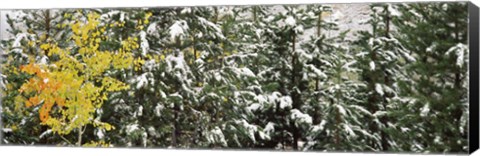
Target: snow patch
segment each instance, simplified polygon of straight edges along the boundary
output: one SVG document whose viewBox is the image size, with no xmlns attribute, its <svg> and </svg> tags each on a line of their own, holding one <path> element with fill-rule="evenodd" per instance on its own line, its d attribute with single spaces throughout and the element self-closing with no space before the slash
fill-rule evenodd
<svg viewBox="0 0 480 156">
<path fill-rule="evenodd" d="M 376 83 L 375 86 L 375 91 L 382 96 L 384 95 L 384 92 L 381 84 Z"/>
<path fill-rule="evenodd" d="M 102 129 L 98 129 L 96 134 L 99 139 L 103 139 L 104 138 L 104 134 L 105 132 L 104 131 L 106 130 Z"/>
<path fill-rule="evenodd" d="M 147 136 L 148 136 L 146 132 L 144 131 L 143 130 L 142 137 L 142 143 L 145 148 L 147 145 Z"/>
<path fill-rule="evenodd" d="M 447 9 L 448 11 L 448 4 L 446 3 L 442 5 L 442 9 L 446 11 Z"/>
<path fill-rule="evenodd" d="M 211 27 L 209 28 L 214 28 L 212 29 L 216 32 L 214 32 L 217 38 L 218 37 L 222 39 L 225 38 L 222 33 L 222 31 L 219 26 L 209 21 L 202 17 L 198 17 L 199 20 L 202 25 L 205 25 Z"/>
<path fill-rule="evenodd" d="M 460 67 L 462 67 L 464 63 L 465 58 L 465 54 L 468 53 L 468 46 L 464 44 L 460 43 L 458 43 L 458 44 L 450 48 L 446 53 L 448 55 L 453 52 L 455 52 L 456 57 L 457 57 L 456 61 L 456 65 Z"/>
<path fill-rule="evenodd" d="M 390 13 L 390 15 L 395 16 L 400 16 L 401 14 L 399 11 L 390 4 L 389 4 L 387 9 Z"/>
<path fill-rule="evenodd" d="M 370 68 L 370 70 L 373 70 L 371 71 L 375 70 L 375 64 L 372 60 L 369 64 Z"/>
<path fill-rule="evenodd" d="M 164 106 L 160 104 L 157 104 L 155 108 L 155 115 L 159 117 L 161 116 L 161 112 L 164 108 Z"/>
<path fill-rule="evenodd" d="M 387 112 L 385 111 L 376 111 L 373 115 L 373 116 L 379 118 L 377 117 L 381 117 L 387 114 Z"/>
<path fill-rule="evenodd" d="M 343 126 L 348 135 L 355 137 L 356 135 L 352 129 L 351 127 L 346 124 L 343 124 Z"/>
<path fill-rule="evenodd" d="M 271 139 L 269 135 L 268 135 L 262 131 L 259 131 L 258 133 L 261 139 L 264 140 L 270 140 Z"/>
<path fill-rule="evenodd" d="M 340 11 L 336 11 L 335 13 L 331 15 L 333 19 L 342 19 L 340 18 L 344 17 L 344 13 L 343 15 Z"/>
<path fill-rule="evenodd" d="M 335 105 L 337 108 L 340 114 L 344 116 L 346 115 L 346 111 L 343 106 L 336 104 L 338 105 Z"/>
<path fill-rule="evenodd" d="M 292 100 L 290 96 L 285 96 L 283 97 L 282 97 L 279 99 L 280 101 L 279 100 L 280 104 L 280 108 L 285 109 L 283 108 L 291 107 L 292 105 Z"/>
<path fill-rule="evenodd" d="M 256 142 L 255 136 L 255 132 L 257 132 L 257 127 L 248 123 L 245 119 L 240 120 L 242 121 L 236 121 L 237 123 L 242 125 L 248 132 L 248 135 L 250 139 L 254 142 Z"/>
<path fill-rule="evenodd" d="M 273 16 L 268 16 L 265 20 L 266 22 L 270 22 L 274 20 L 276 18 Z"/>
<path fill-rule="evenodd" d="M 238 73 L 238 74 L 243 75 L 250 77 L 254 77 L 256 76 L 249 68 L 243 67 L 244 68 L 240 68 L 236 70 Z"/>
<path fill-rule="evenodd" d="M 254 111 L 258 110 L 261 106 L 260 104 L 256 103 L 255 103 L 251 105 L 246 108 L 250 111 Z"/>
<path fill-rule="evenodd" d="M 2 129 L 4 133 L 8 133 L 12 132 L 12 129 L 10 128 L 5 128 L 3 129 Z"/>
<path fill-rule="evenodd" d="M 48 83 L 49 81 L 48 77 L 47 79 L 46 77 L 43 81 L 44 83 Z"/>
<path fill-rule="evenodd" d="M 420 116 L 422 117 L 426 117 L 430 110 L 428 102 L 427 104 L 425 104 L 423 108 L 421 108 Z"/>
<path fill-rule="evenodd" d="M 297 109 L 292 109 L 290 113 L 291 113 L 291 119 L 294 120 L 298 121 L 300 123 L 312 124 L 312 118 L 307 114 L 305 114 L 301 112 Z"/>
<path fill-rule="evenodd" d="M 313 126 L 312 130 L 313 132 L 317 132 L 317 133 L 323 130 L 325 125 L 327 122 L 324 120 L 323 119 L 320 123 L 320 124 Z"/>
<path fill-rule="evenodd" d="M 187 7 L 183 9 L 182 9 L 180 13 L 182 14 L 186 14 L 191 13 L 191 8 Z"/>
<path fill-rule="evenodd" d="M 234 14 L 234 10 L 235 8 L 233 7 L 222 7 L 220 10 L 220 11 L 223 15 L 224 16 L 234 16 L 235 12 Z"/>
<path fill-rule="evenodd" d="M 265 127 L 263 131 L 265 133 L 268 135 L 269 135 L 274 132 L 275 128 L 274 130 L 274 126 L 275 124 L 271 122 L 269 122 Z"/>
<path fill-rule="evenodd" d="M 20 125 L 24 125 L 26 123 L 26 119 L 24 118 L 23 118 L 20 123 Z M 0 109 L 1 111 L 1 107 Z"/>
<path fill-rule="evenodd" d="M 148 84 L 147 73 L 143 73 L 143 74 L 136 78 L 135 80 L 137 84 L 136 85 L 136 89 L 139 89 L 147 85 Z"/>
<path fill-rule="evenodd" d="M 302 25 L 298 25 L 300 26 L 296 26 L 294 29 L 295 33 L 303 33 L 304 31 L 304 29 Z"/>
<path fill-rule="evenodd" d="M 149 46 L 148 42 L 146 38 L 146 33 L 145 31 L 141 31 L 140 34 L 140 38 L 141 42 L 140 44 L 142 51 L 142 56 L 144 56 L 145 57 L 149 48 Z"/>
<path fill-rule="evenodd" d="M 408 61 L 413 62 L 417 60 L 409 54 L 405 52 L 402 52 L 402 54 Z"/>
<path fill-rule="evenodd" d="M 315 74 L 317 77 L 322 78 L 327 78 L 327 75 L 319 69 L 314 66 L 310 64 L 306 66 L 308 67 L 307 68 L 311 69 Z"/>
<path fill-rule="evenodd" d="M 51 131 L 50 129 L 46 131 L 41 134 L 40 134 L 39 138 L 42 138 L 47 135 L 52 133 L 52 129 Z"/>
<path fill-rule="evenodd" d="M 157 32 L 157 27 L 156 29 L 157 25 L 155 22 L 152 22 L 147 28 L 147 33 L 151 34 L 155 34 L 153 33 Z"/>
<path fill-rule="evenodd" d="M 441 138 L 438 136 L 436 136 L 434 140 L 434 143 L 438 144 L 442 143 L 440 141 Z"/>
<path fill-rule="evenodd" d="M 187 80 L 187 71 L 189 74 L 189 67 L 184 59 L 184 57 L 182 53 L 181 52 L 177 55 L 179 56 L 168 55 L 166 58 L 167 68 L 167 70 L 165 71 L 170 72 L 175 69 L 179 69 L 181 71 L 176 74 L 176 77 L 182 80 Z"/>
<path fill-rule="evenodd" d="M 349 67 L 352 65 L 356 63 L 358 61 L 353 61 L 349 62 L 343 65 L 342 68 L 343 69 L 345 69 L 347 71 L 354 71 Z"/>
<path fill-rule="evenodd" d="M 136 124 L 131 124 L 126 126 L 126 131 L 127 133 L 131 133 L 139 129 L 138 126 L 140 125 Z"/>
<path fill-rule="evenodd" d="M 289 26 L 293 26 L 292 27 L 296 25 L 296 20 L 293 18 L 295 17 L 289 16 L 285 19 L 285 23 Z"/>
<path fill-rule="evenodd" d="M 120 21 L 122 21 L 122 23 L 125 19 L 125 13 L 121 12 L 120 15 Z"/>
<path fill-rule="evenodd" d="M 157 134 L 156 129 L 154 127 L 150 126 L 147 130 L 150 135 L 152 136 L 156 136 Z"/>
<path fill-rule="evenodd" d="M 207 140 L 211 143 L 215 143 L 219 142 L 220 143 L 224 146 L 227 146 L 227 144 L 223 133 L 219 127 L 218 126 L 216 127 L 209 132 L 206 137 L 207 137 Z"/>
<path fill-rule="evenodd" d="M 140 105 L 138 108 L 137 114 L 138 116 L 142 116 L 143 114 L 143 106 Z"/>
<path fill-rule="evenodd" d="M 176 21 L 169 29 L 169 31 L 172 41 L 174 41 L 176 37 L 180 37 L 181 40 L 182 38 L 185 34 L 189 28 L 186 21 L 182 20 L 179 21 Z"/>
<path fill-rule="evenodd" d="M 361 52 L 355 55 L 356 56 L 362 58 L 368 54 L 368 52 Z"/>
<path fill-rule="evenodd" d="M 27 37 L 27 33 L 20 33 L 16 35 L 16 38 L 13 44 L 12 43 L 12 47 L 20 47 L 21 45 L 21 41 L 25 38 Z"/>
<path fill-rule="evenodd" d="M 409 9 L 409 12 L 415 16 L 418 17 L 420 17 L 421 19 L 422 15 L 421 15 L 412 9 Z"/>
<path fill-rule="evenodd" d="M 48 59 L 48 57 L 46 56 L 44 56 L 40 59 L 39 64 L 43 65 L 47 65 Z"/>
<path fill-rule="evenodd" d="M 261 29 L 257 29 L 256 28 L 255 33 L 257 37 L 257 38 L 261 38 L 262 35 L 261 35 L 263 31 Z"/>
</svg>

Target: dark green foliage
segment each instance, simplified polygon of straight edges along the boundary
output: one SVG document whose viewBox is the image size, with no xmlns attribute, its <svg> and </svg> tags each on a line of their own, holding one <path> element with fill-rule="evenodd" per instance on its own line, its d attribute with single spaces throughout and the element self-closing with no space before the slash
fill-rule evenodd
<svg viewBox="0 0 480 156">
<path fill-rule="evenodd" d="M 84 19 L 89 11 L 98 13 L 108 38 L 99 44 L 102 50 L 118 49 L 127 38 L 135 38 L 140 47 L 132 50 L 135 60 L 133 69 L 111 70 L 106 74 L 130 85 L 128 90 L 112 93 L 95 115 L 99 120 L 112 124 L 116 129 L 106 132 L 92 126 L 87 127 L 82 142 L 103 141 L 115 147 L 205 148 L 264 149 L 331 151 L 440 152 L 466 152 L 468 148 L 468 90 L 467 5 L 462 2 L 438 3 L 370 4 L 369 17 L 364 24 L 369 28 L 363 31 L 339 31 L 340 22 L 330 15 L 336 11 L 327 5 L 275 6 L 181 7 L 159 8 L 70 10 L 38 10 L 24 11 L 21 17 L 7 17 L 12 37 L 1 41 L 1 47 L 5 52 L 2 68 L 2 117 L 4 129 L 2 144 L 27 144 L 68 145 L 69 140 L 76 140 L 75 134 L 60 136 L 49 132 L 48 127 L 40 125 L 36 108 L 26 108 L 15 100 L 19 88 L 29 77 L 24 74 L 12 71 L 9 67 L 19 67 L 33 60 L 37 62 L 55 60 L 56 56 L 45 57 L 38 44 L 54 42 L 63 47 L 68 47 L 71 31 L 62 28 L 62 24 L 70 22 L 75 18 Z M 353 41 L 345 39 L 355 34 Z M 30 46 L 34 40 L 37 46 Z"/>
</svg>

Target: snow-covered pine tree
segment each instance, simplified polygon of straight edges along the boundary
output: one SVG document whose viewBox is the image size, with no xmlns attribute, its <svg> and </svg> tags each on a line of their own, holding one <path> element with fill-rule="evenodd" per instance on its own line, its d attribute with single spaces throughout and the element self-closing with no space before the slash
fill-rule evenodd
<svg viewBox="0 0 480 156">
<path fill-rule="evenodd" d="M 277 144 L 269 145 L 264 141 L 272 140 L 273 124 L 269 122 L 265 122 L 264 116 L 257 114 L 265 109 L 265 99 L 258 74 L 262 69 L 257 64 L 262 63 L 262 59 L 258 57 L 258 53 L 267 48 L 268 42 L 261 34 L 265 27 L 269 24 L 267 14 L 269 7 L 253 6 L 234 9 L 232 13 L 228 12 L 226 13 L 233 15 L 234 19 L 226 19 L 222 25 L 222 28 L 230 44 L 226 49 L 223 69 L 230 72 L 229 81 L 236 85 L 230 87 L 233 94 L 229 96 L 228 105 L 225 109 L 231 119 L 225 122 L 231 127 L 226 129 L 227 141 L 231 140 L 235 144 L 228 144 L 233 147 L 248 147 L 252 148 L 273 147 Z"/>
<path fill-rule="evenodd" d="M 356 43 L 359 47 L 358 52 L 356 56 L 361 63 L 359 63 L 361 70 L 361 79 L 367 86 L 364 91 L 368 93 L 367 102 L 363 103 L 372 114 L 369 120 L 369 126 L 370 132 L 375 138 L 367 143 L 373 150 L 396 151 L 402 151 L 399 145 L 403 140 L 399 139 L 402 131 L 396 123 L 397 121 L 398 110 L 413 99 L 402 94 L 399 87 L 400 84 L 411 81 L 412 75 L 406 74 L 406 69 L 409 64 L 416 61 L 409 51 L 395 38 L 395 28 L 392 21 L 397 18 L 399 14 L 394 5 L 388 4 L 373 4 L 369 7 L 371 8 L 370 20 L 364 24 L 368 24 L 373 28 L 369 31 L 363 31 L 359 32 L 360 36 Z"/>
<path fill-rule="evenodd" d="M 106 50 L 111 49 L 117 49 L 123 46 L 126 40 L 136 44 L 136 48 L 131 50 L 134 59 L 133 64 L 134 68 L 110 71 L 108 74 L 130 85 L 130 89 L 124 91 L 111 94 L 108 99 L 108 104 L 103 106 L 97 113 L 101 115 L 101 119 L 110 123 L 118 129 L 117 131 L 112 131 L 105 134 L 105 130 L 97 129 L 91 132 L 92 136 L 108 142 L 116 142 L 117 146 L 140 146 L 144 147 L 148 146 L 155 145 L 154 135 L 150 133 L 152 125 L 157 124 L 154 122 L 158 120 L 154 114 L 154 108 L 156 103 L 151 103 L 158 95 L 152 93 L 153 88 L 151 85 L 152 77 L 148 77 L 153 73 L 146 66 L 156 62 L 149 51 L 149 44 L 147 40 L 147 27 L 150 22 L 150 17 L 152 16 L 152 12 L 144 8 L 136 9 L 102 9 L 94 10 L 100 13 L 101 22 L 105 25 L 105 30 L 109 38 L 101 44 L 101 48 Z"/>
<path fill-rule="evenodd" d="M 218 104 L 227 98 L 214 92 L 221 92 L 220 88 L 215 88 L 215 79 L 221 81 L 218 76 L 221 63 L 218 58 L 223 54 L 220 44 L 225 38 L 218 24 L 219 13 L 217 7 L 187 7 L 178 12 L 179 19 L 176 19 L 174 24 L 170 28 L 170 34 L 174 39 L 177 46 L 172 48 L 178 49 L 185 58 L 185 65 L 189 71 L 191 78 L 176 78 L 180 80 L 185 79 L 186 86 L 181 87 L 184 91 L 187 87 L 192 97 L 184 96 L 185 100 L 191 101 L 181 106 L 186 108 L 177 109 L 174 115 L 181 115 L 180 119 L 184 121 L 180 123 L 184 127 L 177 127 L 178 131 L 182 131 L 190 133 L 176 134 L 185 138 L 177 139 L 185 144 L 190 144 L 199 147 L 211 147 L 219 145 L 227 146 L 222 131 L 221 122 L 218 121 L 222 111 L 222 105 Z M 182 116 L 188 111 L 191 115 L 187 116 Z"/>
<path fill-rule="evenodd" d="M 213 103 L 219 112 L 215 112 L 210 118 L 211 124 L 207 136 L 211 138 L 206 141 L 219 144 L 228 147 L 253 147 L 258 139 L 268 139 L 260 127 L 253 122 L 254 116 L 249 112 L 257 106 L 254 91 L 259 85 L 255 73 L 251 70 L 255 67 L 252 62 L 257 55 L 250 48 L 255 45 L 256 38 L 253 27 L 254 21 L 250 21 L 249 16 L 242 16 L 250 9 L 242 8 L 236 9 L 225 7 L 216 9 L 215 13 L 220 15 L 215 15 L 212 21 L 219 25 L 221 30 L 225 37 L 218 44 L 219 52 L 212 62 L 209 57 L 216 54 L 210 52 L 206 55 L 202 55 L 198 62 L 200 66 L 199 70 L 203 73 L 203 88 L 199 95 L 202 103 L 208 102 Z"/>
<path fill-rule="evenodd" d="M 467 19 L 467 4 L 463 2 L 455 3 L 447 3 L 433 2 L 431 3 L 399 4 L 398 9 L 401 15 L 393 22 L 398 30 L 398 41 L 410 51 L 417 61 L 409 66 L 407 74 L 412 75 L 410 83 L 404 83 L 400 85 L 403 94 L 416 99 L 403 107 L 397 117 L 398 125 L 404 133 L 395 137 L 403 139 L 401 150 L 405 151 L 428 152 L 440 151 L 447 152 L 468 152 L 468 123 L 468 76 Z"/>
<path fill-rule="evenodd" d="M 224 50 L 222 46 L 226 39 L 220 27 L 220 15 L 218 7 L 194 7 L 190 8 L 184 8 L 185 22 L 188 27 L 186 39 L 182 39 L 186 42 L 188 53 L 190 55 L 189 64 L 192 68 L 195 79 L 193 86 L 196 92 L 195 97 L 197 103 L 193 106 L 193 110 L 197 111 L 195 115 L 198 120 L 192 121 L 194 124 L 192 138 L 196 139 L 190 142 L 196 143 L 201 147 L 215 147 L 228 146 L 224 134 L 225 125 L 223 124 L 224 116 L 226 112 L 222 109 L 228 100 L 226 96 L 230 88 L 224 85 L 226 84 L 225 74 L 221 69 L 223 65 L 222 57 Z"/>
<path fill-rule="evenodd" d="M 149 47 L 153 57 L 157 58 L 158 62 L 147 62 L 145 67 L 152 71 L 150 75 L 152 80 L 157 80 L 150 85 L 153 86 L 152 93 L 156 95 L 157 99 L 147 99 L 155 103 L 155 114 L 163 121 L 149 128 L 152 134 L 161 135 L 163 141 L 156 143 L 162 146 L 181 147 L 203 147 L 207 143 L 199 141 L 205 140 L 205 127 L 209 122 L 209 115 L 206 110 L 199 110 L 199 93 L 202 89 L 203 85 L 201 81 L 204 73 L 200 72 L 199 67 L 199 62 L 202 55 L 208 56 L 211 58 L 204 58 L 205 62 L 210 61 L 208 65 L 212 65 L 213 57 L 219 55 L 219 41 L 224 38 L 218 25 L 209 20 L 214 20 L 216 9 L 209 7 L 186 7 L 184 8 L 152 9 L 152 13 L 155 17 L 151 19 L 152 23 L 147 27 L 147 39 L 149 42 Z M 212 107 L 208 107 L 202 106 L 217 112 L 221 112 Z"/>
<path fill-rule="evenodd" d="M 6 53 L 2 68 L 5 80 L 3 102 L 4 143 L 21 144 L 55 144 L 66 145 L 69 140 L 78 140 L 74 133 L 60 137 L 45 126 L 39 126 L 37 108 L 24 108 L 17 98 L 18 88 L 30 77 L 18 71 L 18 67 L 33 61 L 46 64 L 60 58 L 54 56 L 46 57 L 47 48 L 42 43 L 53 43 L 65 49 L 72 47 L 70 53 L 74 58 L 78 50 L 70 38 L 73 21 L 85 21 L 88 13 L 97 12 L 100 16 L 99 28 L 106 28 L 99 49 L 115 52 L 127 42 L 135 48 L 129 50 L 135 59 L 132 69 L 111 69 L 101 76 L 112 77 L 129 84 L 130 88 L 107 96 L 107 103 L 95 112 L 95 119 L 113 124 L 116 130 L 105 132 L 102 128 L 88 127 L 81 135 L 79 143 L 99 140 L 119 146 L 190 148 L 253 148 L 342 151 L 404 151 L 426 152 L 430 151 L 463 152 L 467 150 L 468 107 L 467 103 L 468 69 L 465 3 L 420 3 L 416 4 L 383 5 L 375 4 L 371 6 L 371 19 L 366 23 L 372 30 L 359 32 L 359 38 L 353 43 L 344 39 L 349 32 L 337 32 L 336 11 L 325 5 L 226 7 L 181 7 L 161 8 L 69 10 L 41 10 L 19 11 L 18 17 L 8 19 L 11 37 L 1 42 L 1 47 Z M 327 12 L 334 18 L 324 17 Z"/>
<path fill-rule="evenodd" d="M 133 87 L 128 93 L 120 94 L 112 102 L 121 104 L 114 109 L 128 114 L 132 110 L 136 110 L 130 116 L 125 118 L 129 124 L 123 128 L 125 134 L 131 134 L 133 138 L 125 140 L 128 145 L 142 145 L 168 147 L 200 147 L 207 146 L 205 134 L 210 132 L 204 128 L 210 123 L 208 110 L 197 110 L 201 107 L 208 108 L 214 111 L 221 112 L 213 107 L 204 107 L 207 105 L 199 105 L 199 97 L 204 83 L 200 81 L 204 73 L 199 70 L 202 53 L 210 57 L 202 59 L 211 65 L 219 62 L 213 62 L 215 56 L 220 55 L 219 46 L 219 40 L 223 38 L 222 33 L 217 25 L 209 20 L 213 20 L 215 9 L 208 7 L 187 7 L 183 8 L 174 8 L 150 9 L 146 12 L 151 13 L 152 17 L 143 21 L 148 20 L 149 25 L 141 29 L 137 29 L 127 23 L 138 23 L 136 17 L 141 15 L 146 11 L 140 10 L 134 12 L 128 11 L 113 11 L 111 24 L 120 19 L 122 28 L 112 29 L 112 34 L 119 35 L 138 34 L 141 51 L 135 55 L 139 58 L 138 66 L 131 76 L 127 76 Z"/>
<path fill-rule="evenodd" d="M 272 139 L 263 143 L 263 147 L 289 149 L 299 150 L 302 143 L 305 138 L 305 131 L 309 129 L 312 123 L 312 118 L 305 111 L 306 107 L 304 100 L 308 98 L 308 85 L 310 80 L 309 76 L 315 75 L 309 64 L 313 55 L 301 48 L 301 43 L 305 42 L 301 36 L 305 30 L 313 27 L 317 17 L 311 7 L 300 6 L 284 6 L 284 10 L 272 15 L 266 16 L 264 26 L 257 30 L 262 41 L 261 43 L 266 45 L 258 51 L 258 61 L 257 66 L 259 80 L 262 85 L 262 94 L 257 97 L 263 104 L 263 109 L 257 112 L 258 116 L 267 129 L 274 130 L 270 135 Z"/>
<path fill-rule="evenodd" d="M 308 65 L 312 79 L 309 98 L 305 100 L 307 104 L 306 109 L 313 118 L 313 124 L 307 133 L 307 144 L 303 149 L 328 150 L 334 151 L 343 150 L 357 150 L 361 151 L 365 150 L 364 140 L 369 137 L 363 124 L 364 116 L 371 114 L 358 104 L 364 94 L 358 90 L 364 87 L 364 84 L 356 80 L 358 69 L 355 67 L 357 62 L 347 46 L 349 42 L 344 39 L 348 31 L 342 32 L 337 32 L 337 17 L 335 12 L 330 18 L 324 18 L 321 13 L 330 13 L 334 12 L 330 6 L 321 6 L 315 13 L 317 16 L 316 29 L 316 35 L 310 37 L 310 40 L 303 45 L 304 50 L 312 54 L 313 58 Z M 325 34 L 332 34 L 332 31 L 336 31 L 332 37 Z"/>
<path fill-rule="evenodd" d="M 394 32 L 392 21 L 399 13 L 393 5 L 387 4 L 370 4 L 371 11 L 370 18 L 365 24 L 370 25 L 372 29 L 368 31 L 359 31 L 359 39 L 355 42 L 359 47 L 356 56 L 359 62 L 360 74 L 360 80 L 368 86 L 361 90 L 368 94 L 365 100 L 360 104 L 364 105 L 371 114 L 367 119 L 369 132 L 373 137 L 366 143 L 370 150 L 379 151 L 399 150 L 396 139 L 391 137 L 393 133 L 399 131 L 395 116 L 398 115 L 398 109 L 404 106 L 406 99 L 407 103 L 409 99 L 400 95 L 399 83 L 402 81 L 406 82 L 412 78 L 411 75 L 407 75 L 405 72 L 406 65 L 415 61 L 406 48 L 393 36 Z"/>
</svg>

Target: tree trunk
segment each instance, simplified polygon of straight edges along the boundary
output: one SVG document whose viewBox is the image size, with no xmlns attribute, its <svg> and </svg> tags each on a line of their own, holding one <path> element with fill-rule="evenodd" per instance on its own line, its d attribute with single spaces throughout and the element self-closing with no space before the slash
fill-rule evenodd
<svg viewBox="0 0 480 156">
<path fill-rule="evenodd" d="M 45 41 L 49 38 L 50 34 L 49 35 L 50 31 L 50 20 L 51 22 L 50 14 L 50 10 L 47 9 L 44 14 L 45 20 L 45 28 L 46 32 L 45 37 L 46 35 Z"/>
<path fill-rule="evenodd" d="M 174 115 L 173 119 L 173 123 L 171 135 L 172 135 L 171 146 L 175 148 L 178 146 L 179 124 L 178 125 L 179 119 L 179 111 L 178 104 L 174 103 L 173 114 Z M 180 48 L 181 44 L 182 44 L 181 41 L 179 37 L 176 38 L 176 43 L 175 43 L 177 48 Z"/>
<path fill-rule="evenodd" d="M 44 14 L 45 22 L 45 32 L 46 30 L 45 37 L 45 42 L 44 40 L 45 44 L 48 40 L 50 36 L 50 28 L 51 30 L 50 25 L 51 19 L 50 14 L 50 10 L 47 9 Z M 45 52 L 45 55 L 47 56 L 49 55 L 49 51 L 48 48 Z"/>
<path fill-rule="evenodd" d="M 382 150 L 387 151 L 389 148 L 388 140 L 387 135 L 384 129 L 382 130 L 381 131 L 381 138 Z M 388 8 L 385 8 L 386 12 L 385 19 L 386 28 L 385 33 L 385 37 L 389 39 L 390 39 L 389 30 L 390 32 L 390 18 Z M 385 93 L 383 96 L 383 102 L 382 100 L 383 110 L 387 112 L 388 112 L 387 105 L 387 99 L 389 96 L 389 95 Z M 388 73 L 384 69 L 384 84 L 390 86 L 390 78 Z M 388 120 L 389 119 L 385 116 L 382 116 L 384 117 L 381 117 L 380 121 L 386 128 Z M 388 41 L 385 46 L 387 46 L 385 48 L 389 49 Z"/>
<path fill-rule="evenodd" d="M 298 88 L 299 83 L 297 81 L 297 73 L 300 69 L 297 68 L 298 65 L 296 63 L 297 57 L 298 57 L 295 51 L 296 34 L 292 31 L 293 32 L 292 45 L 292 61 L 291 82 L 292 86 L 290 90 L 291 90 L 292 105 L 292 109 L 299 109 L 301 104 L 301 100 L 300 95 L 294 88 Z M 291 121 L 290 125 L 292 130 L 291 132 L 293 135 L 293 145 L 292 143 L 293 150 L 298 150 L 298 141 L 300 137 L 300 135 L 294 121 Z"/>
<path fill-rule="evenodd" d="M 77 146 L 79 146 L 79 148 L 82 144 L 81 145 L 82 141 L 82 136 L 83 132 L 82 131 L 82 127 L 80 127 L 76 130 L 78 130 L 78 134 L 77 139 L 78 137 L 77 141 L 78 139 Z"/>
<path fill-rule="evenodd" d="M 253 8 L 253 16 L 252 14 L 253 18 L 253 20 L 256 24 L 257 20 L 257 8 L 255 5 Z"/>
<path fill-rule="evenodd" d="M 316 125 L 320 123 L 321 121 L 321 112 L 320 108 L 317 103 L 314 107 L 314 109 L 313 124 Z M 318 16 L 317 27 L 317 38 L 320 38 L 321 36 L 321 24 L 322 18 L 321 16 L 322 12 L 320 12 Z M 317 78 L 315 80 L 315 92 L 317 92 L 317 94 L 320 90 L 320 85 L 319 87 L 320 80 L 321 79 Z M 320 99 L 320 97 L 318 94 L 317 97 L 317 99 Z M 320 46 L 317 48 L 322 49 Z M 317 68 L 319 68 L 318 66 Z"/>
</svg>

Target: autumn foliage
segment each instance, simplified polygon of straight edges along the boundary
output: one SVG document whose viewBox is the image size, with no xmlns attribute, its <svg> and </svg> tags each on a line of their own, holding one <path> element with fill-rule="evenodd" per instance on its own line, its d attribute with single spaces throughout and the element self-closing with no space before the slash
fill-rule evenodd
<svg viewBox="0 0 480 156">
<path fill-rule="evenodd" d="M 99 121 L 99 119 L 94 117 L 95 111 L 100 108 L 107 97 L 109 93 L 130 88 L 126 84 L 112 77 L 108 76 L 107 71 L 113 69 L 129 69 L 133 63 L 133 58 L 131 50 L 138 47 L 137 43 L 131 39 L 124 41 L 122 47 L 112 52 L 98 49 L 101 42 L 107 38 L 101 37 L 105 29 L 99 26 L 98 15 L 89 13 L 87 22 L 83 24 L 80 20 L 70 25 L 73 33 L 71 38 L 73 42 L 69 48 L 62 48 L 54 43 L 48 43 L 40 46 L 42 50 L 47 51 L 49 57 L 55 56 L 59 59 L 48 64 L 32 63 L 20 67 L 21 71 L 33 76 L 27 82 L 23 84 L 19 91 L 26 97 L 25 102 L 25 107 L 40 107 L 39 114 L 42 124 L 47 125 L 55 132 L 59 134 L 69 134 L 72 130 L 83 127 L 88 124 L 108 130 L 113 128 L 110 124 Z"/>
</svg>

